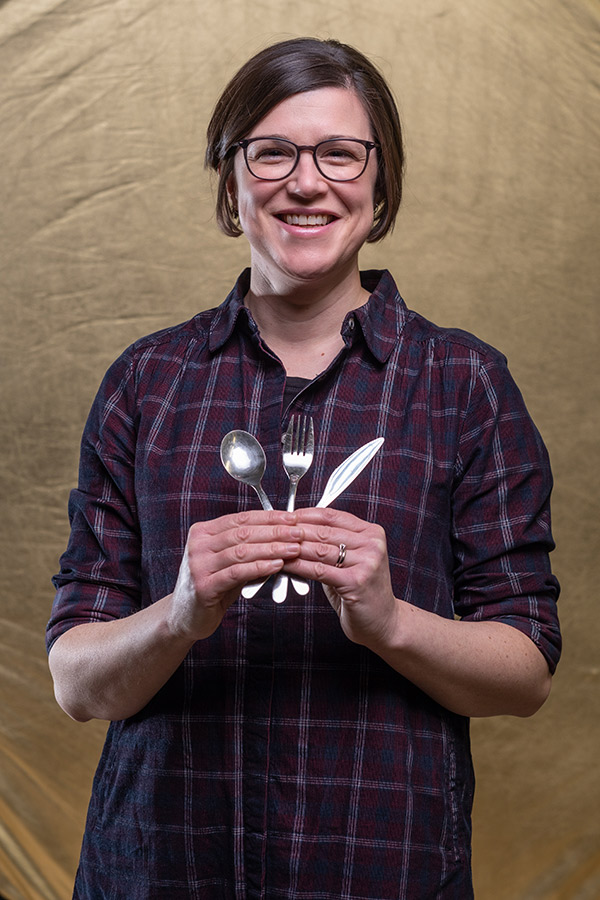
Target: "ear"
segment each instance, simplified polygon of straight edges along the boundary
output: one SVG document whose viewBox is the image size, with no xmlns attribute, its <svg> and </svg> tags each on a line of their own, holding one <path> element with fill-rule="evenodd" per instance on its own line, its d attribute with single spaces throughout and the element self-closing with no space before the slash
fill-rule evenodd
<svg viewBox="0 0 600 900">
<path fill-rule="evenodd" d="M 228 178 L 226 184 L 226 189 L 229 202 L 232 209 L 237 209 L 237 187 L 233 171 Z"/>
</svg>

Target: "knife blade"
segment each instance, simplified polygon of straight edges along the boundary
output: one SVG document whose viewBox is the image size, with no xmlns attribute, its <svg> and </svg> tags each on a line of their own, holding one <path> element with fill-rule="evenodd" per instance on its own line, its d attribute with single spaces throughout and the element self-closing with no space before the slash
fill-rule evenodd
<svg viewBox="0 0 600 900">
<path fill-rule="evenodd" d="M 322 496 L 316 506 L 320 508 L 327 507 L 350 485 L 376 454 L 384 442 L 384 437 L 379 437 L 361 447 L 355 451 L 336 468 L 329 478 Z"/>
</svg>

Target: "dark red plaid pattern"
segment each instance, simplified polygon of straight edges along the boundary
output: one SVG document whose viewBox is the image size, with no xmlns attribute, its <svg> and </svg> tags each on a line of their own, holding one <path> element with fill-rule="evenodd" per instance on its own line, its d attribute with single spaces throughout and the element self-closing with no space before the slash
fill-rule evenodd
<svg viewBox="0 0 600 900">
<path fill-rule="evenodd" d="M 253 492 L 227 475 L 219 460 L 220 439 L 232 428 L 248 429 L 264 444 L 268 463 L 263 485 L 276 508 L 285 508 L 289 483 L 281 464 L 281 435 L 291 411 L 315 417 L 316 455 L 298 490 L 297 506 L 315 505 L 332 470 L 354 449 L 381 434 L 385 446 L 335 505 L 386 528 L 395 595 L 446 617 L 505 621 L 531 637 L 554 670 L 561 648 L 555 607 L 559 587 L 549 568 L 551 476 L 546 452 L 501 354 L 465 332 L 437 327 L 405 307 L 388 272 L 363 272 L 363 283 L 372 294 L 367 305 L 347 315 L 341 330 L 346 346 L 332 365 L 284 408 L 285 371 L 262 339 L 242 300 L 249 284 L 246 271 L 225 303 L 181 325 L 139 340 L 116 361 L 104 379 L 83 435 L 79 485 L 70 499 L 71 538 L 55 582 L 57 593 L 48 630 L 48 646 L 70 626 L 129 615 L 173 590 L 190 524 L 258 504 Z M 319 585 L 276 606 L 267 585 L 254 599 L 233 604 L 215 635 L 197 644 L 164 688 L 137 716 L 111 724 L 94 783 L 74 897 L 87 900 L 465 900 L 471 897 L 470 840 L 473 781 L 467 720 L 444 709 L 367 650 L 348 641 Z"/>
</svg>

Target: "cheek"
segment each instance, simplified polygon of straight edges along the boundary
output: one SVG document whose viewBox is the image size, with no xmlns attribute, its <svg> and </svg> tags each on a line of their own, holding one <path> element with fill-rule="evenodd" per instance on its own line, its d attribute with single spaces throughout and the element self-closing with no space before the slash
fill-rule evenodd
<svg viewBox="0 0 600 900">
<path fill-rule="evenodd" d="M 266 215 L 268 210 L 268 205 L 272 198 L 274 193 L 273 186 L 264 182 L 256 181 L 249 185 L 238 180 L 237 185 L 237 206 L 242 224 L 244 219 L 246 220 L 246 225 L 251 229 L 259 220 L 264 221 L 265 216 L 261 215 L 264 211 Z"/>
<path fill-rule="evenodd" d="M 257 230 L 257 226 L 258 216 L 259 210 L 253 196 L 247 192 L 243 192 L 237 196 L 237 206 L 240 224 L 245 234 L 249 234 Z"/>
<path fill-rule="evenodd" d="M 374 208 L 376 204 L 376 172 L 372 173 L 367 173 L 355 182 L 349 184 L 347 187 L 351 189 L 342 195 L 342 199 L 346 206 L 362 219 L 367 218 L 372 218 Z"/>
</svg>

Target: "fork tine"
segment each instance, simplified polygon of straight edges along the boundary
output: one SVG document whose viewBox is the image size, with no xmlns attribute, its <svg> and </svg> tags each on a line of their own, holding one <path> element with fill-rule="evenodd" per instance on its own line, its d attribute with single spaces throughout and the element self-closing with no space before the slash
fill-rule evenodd
<svg viewBox="0 0 600 900">
<path fill-rule="evenodd" d="M 311 415 L 308 419 L 308 436 L 305 449 L 305 453 L 314 454 L 314 423 Z"/>
<path fill-rule="evenodd" d="M 294 425 L 294 416 L 292 415 L 289 420 L 287 428 L 283 436 L 283 452 L 288 453 L 292 451 L 292 445 Z"/>
<path fill-rule="evenodd" d="M 306 425 L 306 416 L 303 416 L 301 422 L 302 423 L 298 422 L 298 447 L 297 452 L 304 455 L 305 449 Z"/>
<path fill-rule="evenodd" d="M 290 443 L 288 447 L 288 452 L 295 454 L 300 452 L 301 421 L 301 417 L 294 414 L 290 418 L 288 426 L 288 430 L 290 433 Z"/>
<path fill-rule="evenodd" d="M 297 456 L 304 456 L 314 453 L 314 424 L 312 416 L 302 415 L 303 416 L 293 414 L 290 418 L 287 428 L 282 438 L 283 446 L 283 451 L 287 454 L 293 454 Z"/>
</svg>

